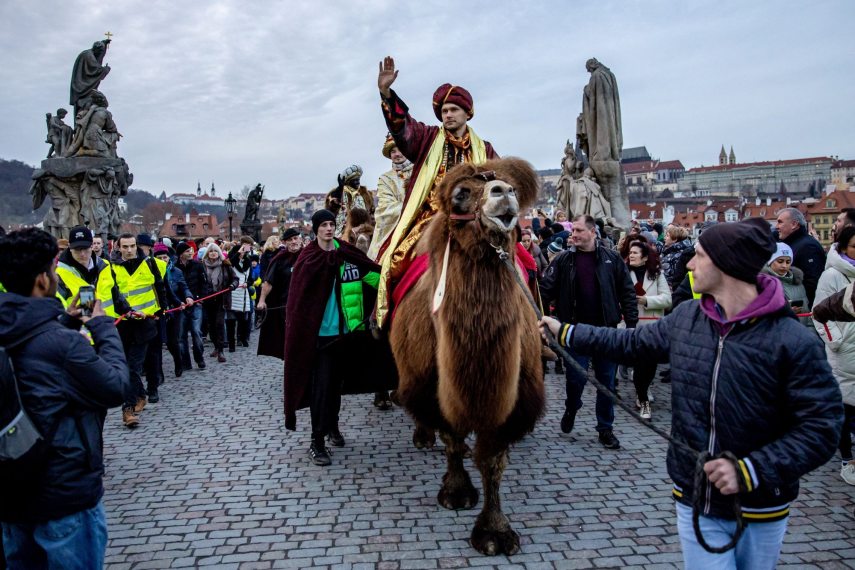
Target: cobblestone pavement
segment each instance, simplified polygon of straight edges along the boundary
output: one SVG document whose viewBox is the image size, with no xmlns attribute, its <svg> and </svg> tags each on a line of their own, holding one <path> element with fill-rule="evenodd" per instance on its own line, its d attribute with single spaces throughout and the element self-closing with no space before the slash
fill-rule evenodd
<svg viewBox="0 0 855 570">
<path fill-rule="evenodd" d="M 468 537 L 478 510 L 451 512 L 438 506 L 435 499 L 445 464 L 441 451 L 416 451 L 411 442 L 411 425 L 403 410 L 376 411 L 369 395 L 344 397 L 341 427 L 348 444 L 334 451 L 332 467 L 314 467 L 307 458 L 309 423 L 307 411 L 299 412 L 297 432 L 287 432 L 283 427 L 281 362 L 255 355 L 254 340 L 250 348 L 239 349 L 220 365 L 208 358 L 208 370 L 187 372 L 178 380 L 169 373 L 158 404 L 150 404 L 142 414 L 140 427 L 132 431 L 122 427 L 118 410 L 110 411 L 105 432 L 106 504 L 110 534 L 107 558 L 109 568 L 159 568 L 208 566 L 218 568 L 585 568 L 678 568 L 682 566 L 662 440 L 618 410 L 615 429 L 623 448 L 608 452 L 597 443 L 593 414 L 594 390 L 589 387 L 573 435 L 561 435 L 558 425 L 563 409 L 563 383 L 560 376 L 548 374 L 549 411 L 531 435 L 512 450 L 503 485 L 503 507 L 521 538 L 522 552 L 512 557 L 482 557 L 468 545 Z M 791 517 L 780 567 L 823 568 L 855 568 L 855 522 L 852 515 L 855 490 L 840 479 L 837 458 L 807 477 Z M 668 425 L 668 385 L 654 383 L 654 422 Z M 474 483 L 480 488 L 480 477 L 467 459 Z M 635 396 L 628 381 L 620 389 L 628 397 Z M 164 370 L 171 370 L 172 359 L 164 352 Z"/>
</svg>

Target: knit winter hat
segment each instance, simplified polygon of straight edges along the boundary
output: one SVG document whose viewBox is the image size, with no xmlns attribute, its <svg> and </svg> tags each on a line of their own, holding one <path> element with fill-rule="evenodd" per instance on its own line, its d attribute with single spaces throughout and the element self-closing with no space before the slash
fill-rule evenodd
<svg viewBox="0 0 855 570">
<path fill-rule="evenodd" d="M 725 273 L 739 280 L 754 284 L 758 274 L 776 249 L 769 224 L 761 218 L 755 217 L 738 222 L 718 224 L 707 229 L 700 235 L 699 242 L 716 267 Z"/>
<path fill-rule="evenodd" d="M 788 257 L 792 262 L 793 256 L 792 248 L 788 245 L 782 242 L 778 242 L 775 253 L 772 256 L 767 263 L 767 265 L 770 264 L 776 260 L 781 257 Z"/>
<path fill-rule="evenodd" d="M 317 234 L 319 226 L 323 223 L 327 221 L 335 222 L 335 215 L 327 209 L 322 209 L 317 211 L 313 214 L 311 219 L 313 232 Z"/>
<path fill-rule="evenodd" d="M 154 256 L 165 254 L 169 254 L 169 249 L 166 244 L 162 243 L 158 243 L 154 245 L 152 252 Z"/>
<path fill-rule="evenodd" d="M 137 245 L 152 247 L 154 243 L 150 235 L 149 234 L 141 233 L 136 236 L 136 241 Z"/>
<path fill-rule="evenodd" d="M 474 103 L 471 95 L 465 88 L 447 83 L 437 88 L 432 98 L 434 112 L 437 119 L 442 120 L 441 110 L 443 105 L 447 103 L 455 104 L 465 111 L 470 119 L 474 116 Z"/>
<path fill-rule="evenodd" d="M 187 243 L 182 241 L 182 242 L 178 243 L 175 249 L 177 255 L 180 256 L 187 250 L 191 248 L 190 247 Z"/>
<path fill-rule="evenodd" d="M 557 238 L 548 245 L 547 249 L 549 253 L 555 254 L 559 253 L 564 250 L 563 243 L 563 238 Z"/>
</svg>

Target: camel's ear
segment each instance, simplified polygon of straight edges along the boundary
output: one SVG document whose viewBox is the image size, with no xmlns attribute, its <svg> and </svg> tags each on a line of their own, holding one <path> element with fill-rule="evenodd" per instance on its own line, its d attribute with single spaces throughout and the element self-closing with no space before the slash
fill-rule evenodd
<svg viewBox="0 0 855 570">
<path fill-rule="evenodd" d="M 454 204 L 453 199 L 454 190 L 465 180 L 472 177 L 477 173 L 477 169 L 474 165 L 467 163 L 463 163 L 452 168 L 445 176 L 438 191 L 440 205 L 442 210 L 448 213 L 452 213 Z"/>
<path fill-rule="evenodd" d="M 489 161 L 483 165 L 483 168 L 492 168 L 496 173 L 496 178 L 503 180 L 514 186 L 521 211 L 530 207 L 536 202 L 539 190 L 539 179 L 532 165 L 526 161 L 515 157 L 508 157 L 499 160 Z"/>
</svg>

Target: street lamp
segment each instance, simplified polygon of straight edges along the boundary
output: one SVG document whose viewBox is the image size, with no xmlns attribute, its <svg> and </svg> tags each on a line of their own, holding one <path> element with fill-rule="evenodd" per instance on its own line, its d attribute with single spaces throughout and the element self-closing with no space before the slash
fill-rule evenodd
<svg viewBox="0 0 855 570">
<path fill-rule="evenodd" d="M 231 192 L 229 192 L 228 197 L 224 200 L 226 207 L 229 220 L 229 241 L 233 241 L 233 228 L 232 224 L 233 216 L 235 212 L 236 208 L 237 200 L 234 199 Z"/>
</svg>

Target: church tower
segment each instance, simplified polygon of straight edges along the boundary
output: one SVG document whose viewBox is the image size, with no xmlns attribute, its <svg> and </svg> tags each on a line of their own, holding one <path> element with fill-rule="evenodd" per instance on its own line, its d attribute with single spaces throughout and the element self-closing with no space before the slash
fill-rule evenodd
<svg viewBox="0 0 855 570">
<path fill-rule="evenodd" d="M 201 197 L 202 194 L 200 182 L 198 180 L 197 182 L 197 191 L 196 189 L 197 196 Z"/>
<path fill-rule="evenodd" d="M 719 165 L 727 165 L 728 156 L 725 150 L 724 145 L 722 145 L 719 157 Z"/>
<path fill-rule="evenodd" d="M 736 164 L 736 159 L 734 151 L 732 146 L 731 145 L 729 156 L 729 164 L 733 165 Z"/>
<path fill-rule="evenodd" d="M 213 180 L 212 182 L 210 195 L 212 196 L 210 197 L 214 197 L 216 196 L 216 192 Z M 731 152 L 732 153 L 732 149 Z M 732 156 L 732 154 L 730 155 Z"/>
</svg>

